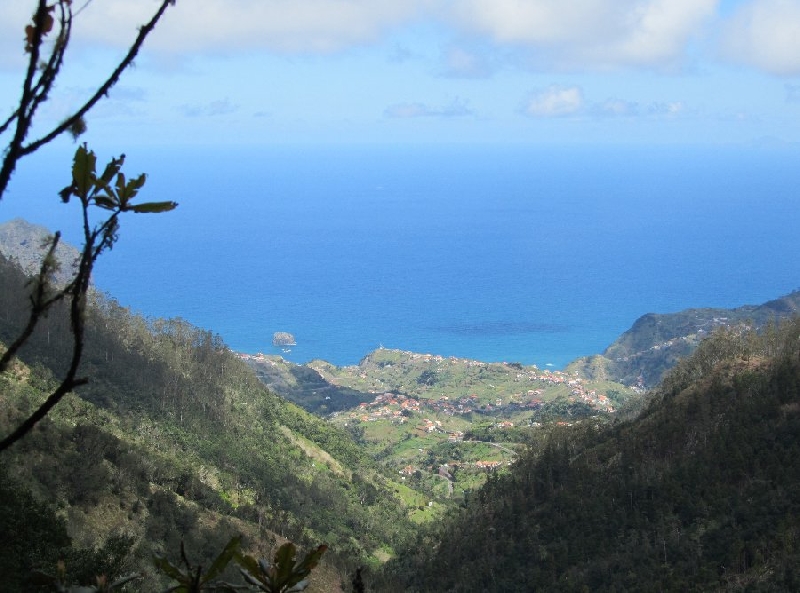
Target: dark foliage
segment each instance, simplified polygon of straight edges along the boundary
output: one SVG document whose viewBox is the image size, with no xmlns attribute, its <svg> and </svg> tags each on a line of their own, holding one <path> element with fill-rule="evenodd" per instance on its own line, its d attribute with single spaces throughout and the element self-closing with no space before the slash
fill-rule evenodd
<svg viewBox="0 0 800 593">
<path fill-rule="evenodd" d="M 13 480 L 0 467 L 0 551 L 0 574 L 2 574 L 3 588 L 9 591 L 22 591 L 29 587 L 29 579 L 34 569 L 51 568 L 70 546 L 70 541 L 63 521 L 56 516 L 53 508 L 36 500 L 24 487 Z"/>
<path fill-rule="evenodd" d="M 391 564 L 385 584 L 387 590 L 444 591 L 699 591 L 715 590 L 780 591 L 795 589 L 800 578 L 800 400 L 800 320 L 792 320 L 759 336 L 724 330 L 701 344 L 695 355 L 679 364 L 638 419 L 604 430 L 588 424 L 553 432 L 544 446 L 525 455 L 508 475 L 492 477 L 484 488 L 470 498 L 465 508 L 435 531 L 421 534 L 415 546 Z"/>
</svg>

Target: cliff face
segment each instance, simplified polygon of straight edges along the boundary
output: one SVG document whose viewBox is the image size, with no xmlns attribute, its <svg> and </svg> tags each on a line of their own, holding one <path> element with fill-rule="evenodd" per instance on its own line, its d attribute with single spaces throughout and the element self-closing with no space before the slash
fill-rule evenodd
<svg viewBox="0 0 800 593">
<path fill-rule="evenodd" d="M 45 227 L 33 224 L 21 219 L 15 219 L 10 221 L 0 224 L 0 253 L 10 260 L 15 261 L 27 275 L 37 274 L 42 260 L 46 253 L 53 234 Z M 65 284 L 72 278 L 76 270 L 76 263 L 80 255 L 79 250 L 61 240 L 56 250 L 56 257 L 61 265 L 54 278 L 56 284 Z"/>
<path fill-rule="evenodd" d="M 701 341 L 718 328 L 754 327 L 757 331 L 765 328 L 769 323 L 795 316 L 800 312 L 800 291 L 796 291 L 758 306 L 748 305 L 732 309 L 709 308 L 691 309 L 672 314 L 647 314 L 641 317 L 600 355 L 581 358 L 570 364 L 567 369 L 577 371 L 590 378 L 601 378 L 613 380 L 628 385 L 638 385 L 642 387 L 652 387 L 658 384 L 665 372 L 671 368 L 682 358 L 692 353 Z"/>
</svg>

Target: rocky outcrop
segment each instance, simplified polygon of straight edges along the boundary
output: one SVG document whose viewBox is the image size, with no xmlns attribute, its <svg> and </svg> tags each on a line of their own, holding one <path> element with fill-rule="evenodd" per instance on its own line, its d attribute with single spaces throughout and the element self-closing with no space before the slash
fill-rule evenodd
<svg viewBox="0 0 800 593">
<path fill-rule="evenodd" d="M 293 334 L 286 332 L 274 332 L 272 342 L 274 346 L 280 347 L 291 346 L 296 346 L 296 340 Z"/>
<path fill-rule="evenodd" d="M 34 275 L 38 274 L 41 262 L 45 255 L 52 239 L 52 233 L 45 227 L 33 224 L 19 218 L 0 224 L 0 254 L 17 263 L 27 275 Z M 70 281 L 77 270 L 77 264 L 80 254 L 77 249 L 62 240 L 58 244 L 55 254 L 61 267 L 54 273 L 53 281 L 57 285 L 63 285 Z"/>
</svg>

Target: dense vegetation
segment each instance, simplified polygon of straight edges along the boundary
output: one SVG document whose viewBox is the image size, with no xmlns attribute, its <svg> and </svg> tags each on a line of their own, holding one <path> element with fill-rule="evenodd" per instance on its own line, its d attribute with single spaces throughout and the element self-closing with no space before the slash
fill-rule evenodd
<svg viewBox="0 0 800 593">
<path fill-rule="evenodd" d="M 412 525 L 394 486 L 346 433 L 269 392 L 219 337 L 179 320 L 146 320 L 107 297 L 95 294 L 87 313 L 87 346 L 80 372 L 92 379 L 78 394 L 69 396 L 29 435 L 2 456 L 3 472 L 17 494 L 8 500 L 19 502 L 0 517 L 5 522 L 32 499 L 58 513 L 51 540 L 29 550 L 30 536 L 3 522 L 4 548 L 22 555 L 23 560 L 11 562 L 18 579 L 33 568 L 43 568 L 65 549 L 63 526 L 67 525 L 73 548 L 102 551 L 112 545 L 120 569 L 147 566 L 153 551 L 176 555 L 184 538 L 198 560 L 214 558 L 233 534 L 244 533 L 244 546 L 266 556 L 275 544 L 287 537 L 304 546 L 328 543 L 327 562 L 339 568 L 339 576 L 331 569 L 331 582 L 361 563 L 377 562 L 409 535 Z M 67 318 L 55 309 L 30 339 L 13 370 L 0 377 L 0 432 L 5 433 L 42 398 L 63 366 L 62 344 L 69 339 Z M 13 334 L 27 304 L 19 299 L 27 279 L 13 264 L 0 256 L 0 342 Z"/>
<path fill-rule="evenodd" d="M 439 527 L 421 534 L 413 547 L 394 561 L 382 590 L 451 591 L 704 591 L 711 590 L 788 591 L 800 587 L 800 358 L 800 320 L 794 319 L 759 335 L 723 329 L 702 343 L 693 356 L 680 362 L 652 397 L 640 417 L 604 430 L 590 422 L 568 430 L 554 430 L 543 447 L 525 454 L 508 474 L 495 477 L 454 516 Z"/>
</svg>

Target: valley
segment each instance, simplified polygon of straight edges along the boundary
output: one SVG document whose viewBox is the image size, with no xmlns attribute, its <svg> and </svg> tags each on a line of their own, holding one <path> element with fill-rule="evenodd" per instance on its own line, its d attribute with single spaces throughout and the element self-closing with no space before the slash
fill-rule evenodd
<svg viewBox="0 0 800 593">
<path fill-rule="evenodd" d="M 357 366 L 337 367 L 319 359 L 300 366 L 273 355 L 239 355 L 270 389 L 349 432 L 386 470 L 438 502 L 463 499 L 465 493 L 480 487 L 490 472 L 510 466 L 523 448 L 531 443 L 531 432 L 553 423 L 567 425 L 589 418 L 605 421 L 629 400 L 641 395 L 641 391 L 610 381 L 587 381 L 575 372 L 569 373 L 513 363 L 491 363 L 381 348 L 368 354 Z"/>
<path fill-rule="evenodd" d="M 240 537 L 245 552 L 268 557 L 287 540 L 309 550 L 323 543 L 329 547 L 308 591 L 344 591 L 359 567 L 374 591 L 472 590 L 500 565 L 509 589 L 516 578 L 549 586 L 568 573 L 582 583 L 616 583 L 617 590 L 633 590 L 646 579 L 656 578 L 666 591 L 766 578 L 773 583 L 792 582 L 793 548 L 771 543 L 773 533 L 790 542 L 800 530 L 793 519 L 797 396 L 796 337 L 797 293 L 738 310 L 700 309 L 666 315 L 644 315 L 603 353 L 555 370 L 509 362 L 493 363 L 381 348 L 367 354 L 358 365 L 339 367 L 316 359 L 301 366 L 272 355 L 235 353 L 217 336 L 179 319 L 144 319 L 108 296 L 92 292 L 87 311 L 87 346 L 81 370 L 92 380 L 67 398 L 29 435 L 2 457 L 3 499 L 0 510 L 5 555 L 0 567 L 15 592 L 34 568 L 46 570 L 64 557 L 76 582 L 88 582 L 97 570 L 138 573 L 136 591 L 163 590 L 168 581 L 152 569 L 153 553 L 175 558 L 183 541 L 200 562 L 210 562 L 233 536 Z M 57 307 L 0 379 L 1 429 L 5 433 L 43 400 L 63 365 L 69 337 L 68 317 Z M 17 333 L 26 304 L 18 298 L 30 281 L 15 263 L 0 256 L 0 341 Z M 523 564 L 515 550 L 517 541 L 530 542 L 537 565 Z M 709 562 L 736 566 L 716 578 L 700 551 L 708 549 Z M 737 506 L 734 518 L 721 500 L 760 500 L 756 506 Z M 608 549 L 624 577 L 593 552 Z M 759 510 L 771 504 L 787 519 L 779 523 Z M 441 544 L 458 540 L 472 563 Z M 623 542 L 608 538 L 609 530 L 626 534 Z M 442 574 L 435 563 L 459 568 Z M 724 450 L 729 463 L 714 466 Z M 582 562 L 563 550 L 578 549 Z"/>
</svg>

